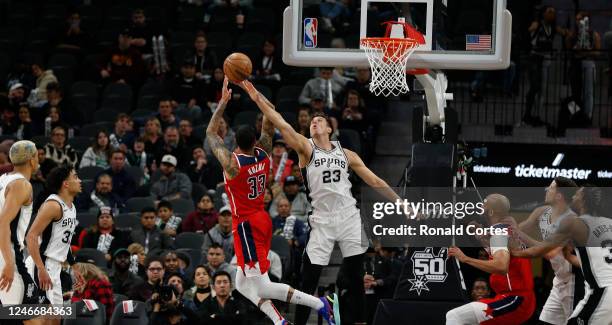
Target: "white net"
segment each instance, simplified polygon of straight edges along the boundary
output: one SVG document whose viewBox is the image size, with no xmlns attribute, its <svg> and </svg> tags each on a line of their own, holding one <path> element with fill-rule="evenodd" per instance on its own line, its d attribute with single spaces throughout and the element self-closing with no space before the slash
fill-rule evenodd
<svg viewBox="0 0 612 325">
<path fill-rule="evenodd" d="M 361 41 L 362 46 L 366 53 L 371 68 L 372 78 L 370 85 L 370 91 L 377 96 L 397 96 L 408 92 L 409 90 L 406 79 L 406 68 L 408 59 L 419 43 L 411 39 L 371 38 L 366 38 Z"/>
</svg>

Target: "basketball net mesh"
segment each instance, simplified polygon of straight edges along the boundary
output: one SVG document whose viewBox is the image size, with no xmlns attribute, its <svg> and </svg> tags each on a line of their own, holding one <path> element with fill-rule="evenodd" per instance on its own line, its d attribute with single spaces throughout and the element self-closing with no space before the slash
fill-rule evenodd
<svg viewBox="0 0 612 325">
<path fill-rule="evenodd" d="M 387 33 L 387 37 L 381 38 L 365 38 L 361 39 L 361 46 L 365 50 L 371 69 L 372 79 L 370 83 L 370 91 L 377 96 L 396 96 L 407 93 L 409 89 L 406 78 L 406 69 L 408 60 L 410 56 L 419 45 L 419 43 L 424 43 L 423 36 L 404 22 L 385 22 L 388 24 Z M 400 35 L 397 35 L 392 25 L 401 25 Z M 408 38 L 402 38 L 405 34 Z M 401 28 L 404 32 L 402 36 Z"/>
</svg>

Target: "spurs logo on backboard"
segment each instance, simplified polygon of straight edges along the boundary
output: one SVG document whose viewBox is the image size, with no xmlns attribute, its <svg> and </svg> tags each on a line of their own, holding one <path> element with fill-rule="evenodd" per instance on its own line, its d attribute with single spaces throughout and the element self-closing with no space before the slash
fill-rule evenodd
<svg viewBox="0 0 612 325">
<path fill-rule="evenodd" d="M 409 279 L 411 286 L 410 291 L 417 291 L 419 297 L 422 291 L 429 291 L 427 283 L 431 282 L 436 283 L 441 283 L 445 281 L 448 275 L 446 271 L 446 262 L 448 258 L 448 252 L 447 248 L 441 248 L 437 254 L 434 254 L 432 247 L 428 247 L 421 251 L 415 251 L 411 257 L 413 268 L 414 279 Z"/>
</svg>

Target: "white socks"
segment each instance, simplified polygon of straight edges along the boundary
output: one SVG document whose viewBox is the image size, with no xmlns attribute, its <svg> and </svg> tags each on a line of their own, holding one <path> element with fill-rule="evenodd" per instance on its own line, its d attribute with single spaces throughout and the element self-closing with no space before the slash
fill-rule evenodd
<svg viewBox="0 0 612 325">
<path fill-rule="evenodd" d="M 321 300 L 313 296 L 297 290 L 294 290 L 290 303 L 295 304 L 303 305 L 307 306 L 316 310 L 322 309 L 324 305 Z"/>
<path fill-rule="evenodd" d="M 274 306 L 271 301 L 266 299 L 259 307 L 259 309 L 271 319 L 275 325 L 280 325 L 284 319 Z"/>
</svg>

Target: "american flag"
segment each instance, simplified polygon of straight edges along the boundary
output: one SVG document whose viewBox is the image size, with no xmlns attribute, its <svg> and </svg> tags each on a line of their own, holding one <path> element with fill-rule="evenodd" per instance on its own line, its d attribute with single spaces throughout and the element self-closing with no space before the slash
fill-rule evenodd
<svg viewBox="0 0 612 325">
<path fill-rule="evenodd" d="M 475 51 L 490 50 L 491 48 L 491 43 L 492 39 L 491 35 L 468 35 L 470 34 L 466 35 L 466 50 L 469 51 Z"/>
</svg>

